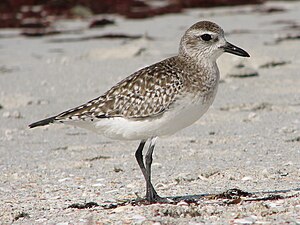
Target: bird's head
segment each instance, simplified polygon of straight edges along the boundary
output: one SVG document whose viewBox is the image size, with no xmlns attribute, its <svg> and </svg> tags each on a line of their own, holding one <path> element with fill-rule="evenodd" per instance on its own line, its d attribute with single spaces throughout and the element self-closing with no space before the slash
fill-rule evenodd
<svg viewBox="0 0 300 225">
<path fill-rule="evenodd" d="M 240 56 L 245 57 L 250 57 L 250 55 L 244 50 L 226 41 L 223 29 L 215 23 L 208 21 L 202 21 L 195 24 L 188 29 L 183 36 L 181 40 L 181 43 L 179 51 L 179 55 L 187 56 L 198 61 L 205 59 L 215 61 L 222 53 L 226 52 Z"/>
</svg>

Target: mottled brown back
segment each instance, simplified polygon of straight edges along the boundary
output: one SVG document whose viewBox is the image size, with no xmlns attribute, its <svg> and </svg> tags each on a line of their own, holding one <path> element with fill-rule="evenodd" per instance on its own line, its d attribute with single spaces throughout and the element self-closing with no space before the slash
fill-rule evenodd
<svg viewBox="0 0 300 225">
<path fill-rule="evenodd" d="M 113 87 L 103 95 L 97 98 L 92 100 L 85 104 L 61 113 L 54 119 L 57 120 L 74 119 L 78 118 L 82 119 L 95 117 L 100 118 L 114 117 L 137 118 L 142 118 L 151 116 L 155 116 L 163 112 L 174 102 L 177 95 L 182 88 L 182 78 L 178 75 L 182 72 L 175 57 L 170 58 L 140 70 L 123 80 Z"/>
</svg>

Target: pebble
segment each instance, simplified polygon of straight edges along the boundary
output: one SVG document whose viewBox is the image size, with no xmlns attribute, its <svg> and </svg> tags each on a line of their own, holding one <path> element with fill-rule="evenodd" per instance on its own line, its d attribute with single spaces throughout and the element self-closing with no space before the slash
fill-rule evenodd
<svg viewBox="0 0 300 225">
<path fill-rule="evenodd" d="M 256 222 L 257 218 L 258 217 L 253 215 L 251 216 L 239 219 L 235 219 L 234 222 L 234 223 L 241 224 L 254 224 Z"/>
<path fill-rule="evenodd" d="M 202 175 L 198 175 L 198 178 L 203 181 L 207 181 L 210 180 L 206 177 Z"/>
<path fill-rule="evenodd" d="M 296 128 L 292 127 L 282 127 L 282 129 L 281 127 L 279 131 L 282 133 L 291 134 L 289 133 L 294 133 L 298 130 Z"/>
<path fill-rule="evenodd" d="M 14 130 L 8 129 L 6 130 L 5 131 L 5 139 L 8 141 L 12 141 L 13 139 Z"/>
<path fill-rule="evenodd" d="M 253 119 L 257 117 L 257 114 L 253 112 L 252 112 L 248 114 L 248 119 Z"/>
<path fill-rule="evenodd" d="M 179 173 L 177 176 L 176 180 L 181 181 L 186 181 L 190 182 L 198 179 L 198 176 L 196 174 L 186 173 Z"/>
<path fill-rule="evenodd" d="M 135 223 L 143 223 L 146 219 L 147 218 L 138 214 L 135 215 L 134 215 L 131 217 L 132 221 L 133 219 Z"/>
<path fill-rule="evenodd" d="M 108 194 L 109 193 L 116 193 L 120 191 L 117 189 L 113 189 L 115 190 L 111 190 L 104 192 Z"/>
<path fill-rule="evenodd" d="M 269 178 L 268 177 L 270 174 L 267 169 L 263 169 L 261 172 L 261 173 L 265 178 Z"/>
<path fill-rule="evenodd" d="M 46 100 L 40 99 L 36 101 L 36 104 L 39 105 L 45 105 L 49 104 L 49 100 Z"/>
<path fill-rule="evenodd" d="M 136 184 L 135 183 L 131 183 L 126 185 L 127 188 L 131 188 L 132 189 L 136 187 Z"/>
<path fill-rule="evenodd" d="M 154 162 L 153 164 L 152 162 L 152 167 L 162 168 L 162 164 L 160 163 Z"/>
<path fill-rule="evenodd" d="M 102 183 L 96 183 L 91 185 L 94 187 L 99 187 L 106 186 Z"/>
<path fill-rule="evenodd" d="M 1 115 L 5 118 L 9 118 L 10 116 L 10 112 L 7 111 L 5 112 Z"/>
<path fill-rule="evenodd" d="M 176 204 L 178 206 L 189 206 L 189 204 L 188 203 L 184 201 L 181 201 Z"/>
<path fill-rule="evenodd" d="M 254 179 L 250 176 L 246 176 L 241 179 L 243 181 L 247 181 L 252 180 Z"/>
<path fill-rule="evenodd" d="M 40 223 L 47 221 L 47 219 L 45 218 L 40 218 L 34 221 Z"/>
<path fill-rule="evenodd" d="M 255 224 L 271 224 L 271 222 L 260 221 L 256 221 Z"/>
<path fill-rule="evenodd" d="M 118 207 L 114 209 L 113 210 L 114 213 L 118 213 L 123 212 L 126 210 L 133 208 L 134 207 L 130 205 L 126 205 L 124 206 Z"/>
<path fill-rule="evenodd" d="M 64 182 L 72 179 L 70 178 L 61 178 L 63 179 L 59 179 L 58 182 Z"/>
<path fill-rule="evenodd" d="M 22 117 L 21 113 L 17 110 L 15 110 L 11 112 L 7 111 L 2 114 L 3 117 L 6 118 L 18 118 L 16 119 L 22 118 Z"/>
<path fill-rule="evenodd" d="M 156 188 L 160 190 L 165 190 L 169 189 L 169 185 L 161 183 L 159 183 L 155 185 L 155 189 Z"/>
<path fill-rule="evenodd" d="M 286 166 L 292 166 L 293 164 L 294 163 L 290 161 L 288 162 L 287 162 L 283 165 Z"/>
</svg>

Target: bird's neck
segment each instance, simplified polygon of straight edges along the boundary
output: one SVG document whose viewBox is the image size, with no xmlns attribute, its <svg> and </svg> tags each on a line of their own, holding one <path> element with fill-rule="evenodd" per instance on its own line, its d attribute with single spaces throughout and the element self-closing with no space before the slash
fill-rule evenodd
<svg viewBox="0 0 300 225">
<path fill-rule="evenodd" d="M 217 70 L 217 66 L 216 59 L 209 58 L 203 57 L 191 56 L 185 52 L 179 52 L 178 57 L 182 59 L 184 61 L 191 65 L 192 65 L 196 68 L 202 68 L 211 69 L 216 68 Z"/>
<path fill-rule="evenodd" d="M 199 80 L 204 80 L 210 85 L 211 83 L 218 84 L 220 77 L 219 70 L 217 65 L 216 60 L 206 59 L 208 58 L 202 58 L 199 60 L 194 58 L 187 55 L 180 55 L 179 53 L 178 57 L 184 62 L 181 64 L 185 65 L 185 67 L 188 71 L 188 73 L 190 73 L 199 78 Z"/>
</svg>

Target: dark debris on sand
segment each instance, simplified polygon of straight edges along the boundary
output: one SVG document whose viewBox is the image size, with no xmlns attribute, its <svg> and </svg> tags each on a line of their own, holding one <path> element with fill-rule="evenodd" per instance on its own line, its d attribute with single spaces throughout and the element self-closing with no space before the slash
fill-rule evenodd
<svg viewBox="0 0 300 225">
<path fill-rule="evenodd" d="M 186 196 L 170 197 L 164 198 L 164 201 L 160 202 L 150 202 L 144 199 L 139 198 L 137 199 L 130 199 L 120 200 L 116 202 L 107 202 L 99 204 L 94 202 L 89 202 L 81 204 L 77 203 L 72 204 L 67 208 L 86 209 L 97 207 L 101 207 L 104 209 L 112 209 L 123 206 L 128 205 L 137 206 L 141 206 L 155 204 L 179 205 L 194 206 L 198 206 L 201 204 L 212 204 L 210 203 L 225 205 L 235 204 L 239 204 L 243 202 L 268 201 L 272 201 L 276 200 L 290 198 L 295 196 L 291 195 L 284 196 L 277 193 L 270 192 L 262 193 L 251 193 L 234 188 L 235 189 L 230 189 L 219 194 L 206 194 L 202 195 Z"/>
<path fill-rule="evenodd" d="M 36 26 L 41 26 L 48 29 L 51 28 L 51 22 L 52 18 L 69 18 L 88 17 L 94 14 L 107 14 L 111 13 L 123 15 L 127 18 L 146 18 L 169 13 L 176 13 L 181 12 L 184 8 L 207 7 L 228 6 L 252 4 L 260 4 L 266 1 L 264 0 L 213 0 L 209 1 L 205 0 L 179 0 L 175 1 L 167 0 L 163 0 L 157 5 L 157 1 L 147 0 L 125 0 L 121 1 L 101 0 L 71 0 L 67 1 L 63 0 L 9 0 L 5 1 L 0 1 L 0 28 L 15 27 L 21 27 L 29 21 Z M 100 21 L 96 21 L 91 24 L 92 27 L 113 24 L 113 22 L 104 20 Z M 49 32 L 46 29 L 45 32 Z"/>
</svg>

